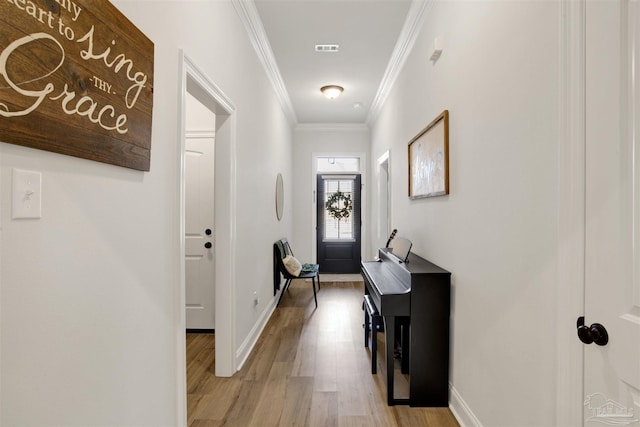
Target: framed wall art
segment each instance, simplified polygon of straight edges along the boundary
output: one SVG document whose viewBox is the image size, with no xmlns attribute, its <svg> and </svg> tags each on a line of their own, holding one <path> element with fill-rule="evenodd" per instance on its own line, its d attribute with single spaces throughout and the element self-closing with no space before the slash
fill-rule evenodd
<svg viewBox="0 0 640 427">
<path fill-rule="evenodd" d="M 150 161 L 153 94 L 154 44 L 108 0 L 11 0 L 0 2 L 0 141 L 149 172 Z"/>
<path fill-rule="evenodd" d="M 445 110 L 411 140 L 408 146 L 408 159 L 409 163 L 408 174 L 408 194 L 411 199 L 415 199 L 438 196 L 449 194 L 449 155 L 448 151 L 449 145 L 449 112 Z"/>
</svg>

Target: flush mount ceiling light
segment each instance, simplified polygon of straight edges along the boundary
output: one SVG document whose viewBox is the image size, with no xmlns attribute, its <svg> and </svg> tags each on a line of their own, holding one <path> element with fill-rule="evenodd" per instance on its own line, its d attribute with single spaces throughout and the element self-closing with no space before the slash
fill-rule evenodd
<svg viewBox="0 0 640 427">
<path fill-rule="evenodd" d="M 336 85 L 326 85 L 328 86 L 324 86 L 320 89 L 324 96 L 330 99 L 334 99 L 336 98 L 343 92 L 344 88 L 340 86 Z"/>
</svg>

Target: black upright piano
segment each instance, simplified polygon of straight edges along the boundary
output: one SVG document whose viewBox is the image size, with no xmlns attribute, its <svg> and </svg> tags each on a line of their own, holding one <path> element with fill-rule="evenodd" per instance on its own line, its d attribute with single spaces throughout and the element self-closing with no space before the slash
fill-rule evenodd
<svg viewBox="0 0 640 427">
<path fill-rule="evenodd" d="M 365 286 L 365 294 L 369 294 L 379 314 L 384 320 L 386 360 L 387 370 L 387 400 L 389 405 L 400 404 L 423 407 L 448 407 L 449 342 L 450 326 L 450 277 L 451 273 L 412 253 L 408 255 L 406 262 L 395 256 L 390 249 L 381 248 L 376 261 L 365 261 L 361 263 Z M 403 372 L 409 374 L 409 398 L 398 399 L 394 397 L 394 357 L 396 353 L 401 353 Z M 403 334 L 397 334 L 399 323 L 403 326 Z"/>
</svg>

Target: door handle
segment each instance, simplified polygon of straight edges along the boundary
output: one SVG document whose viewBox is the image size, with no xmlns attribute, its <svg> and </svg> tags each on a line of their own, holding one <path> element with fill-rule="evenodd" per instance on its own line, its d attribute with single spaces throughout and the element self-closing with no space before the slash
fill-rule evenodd
<svg viewBox="0 0 640 427">
<path fill-rule="evenodd" d="M 210 249 L 212 247 L 212 243 L 210 242 L 206 242 L 204 245 L 204 246 L 206 249 Z"/>
<path fill-rule="evenodd" d="M 205 234 L 209 236 L 212 234 L 212 230 L 208 228 L 205 230 Z"/>
<path fill-rule="evenodd" d="M 598 323 L 594 323 L 590 326 L 586 326 L 584 316 L 580 316 L 577 320 L 577 333 L 579 338 L 582 343 L 589 344 L 594 343 L 600 346 L 605 346 L 608 342 L 608 334 L 606 329 L 603 325 Z"/>
</svg>

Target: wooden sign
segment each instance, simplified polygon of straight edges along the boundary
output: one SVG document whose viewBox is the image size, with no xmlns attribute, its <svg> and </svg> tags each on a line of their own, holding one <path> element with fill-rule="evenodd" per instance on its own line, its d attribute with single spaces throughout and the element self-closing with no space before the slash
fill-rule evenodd
<svg viewBox="0 0 640 427">
<path fill-rule="evenodd" d="M 148 172 L 150 163 L 153 93 L 153 68 L 154 44 L 107 0 L 0 0 L 0 141 L 70 155 Z"/>
</svg>

